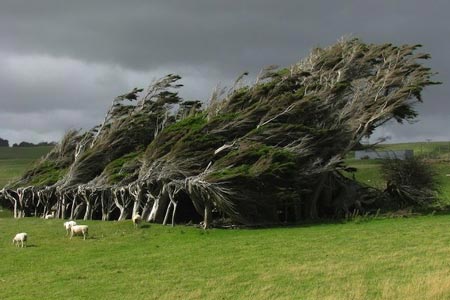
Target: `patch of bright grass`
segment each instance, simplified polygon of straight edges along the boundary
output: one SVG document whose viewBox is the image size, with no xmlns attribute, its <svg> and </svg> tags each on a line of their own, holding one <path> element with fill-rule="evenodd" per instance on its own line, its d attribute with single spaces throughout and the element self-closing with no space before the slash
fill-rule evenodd
<svg viewBox="0 0 450 300">
<path fill-rule="evenodd" d="M 62 220 L 47 220 L 32 218 L 18 219 L 0 219 L 2 263 L 0 267 L 0 286 L 2 299 L 227 299 L 446 299 L 450 297 L 450 216 L 425 216 L 399 219 L 377 219 L 361 223 L 327 224 L 304 227 L 277 228 L 254 230 L 203 230 L 185 226 L 167 227 L 145 224 L 141 229 L 134 229 L 130 221 L 116 222 L 86 221 L 90 228 L 90 238 L 84 242 L 80 236 L 70 240 L 65 236 Z M 29 248 L 20 249 L 12 246 L 11 240 L 15 233 L 24 231 L 29 234 Z"/>
</svg>

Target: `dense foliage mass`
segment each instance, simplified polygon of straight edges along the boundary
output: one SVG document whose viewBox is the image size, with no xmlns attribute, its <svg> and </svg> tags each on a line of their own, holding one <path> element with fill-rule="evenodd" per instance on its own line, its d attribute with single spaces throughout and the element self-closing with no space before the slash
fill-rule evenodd
<svg viewBox="0 0 450 300">
<path fill-rule="evenodd" d="M 413 106 L 421 97 L 422 88 L 431 84 L 431 70 L 421 64 L 419 60 L 428 59 L 429 55 L 415 52 L 419 45 L 363 44 L 359 39 L 343 40 L 325 49 L 315 48 L 309 56 L 288 68 L 267 67 L 260 73 L 254 84 L 244 85 L 242 80 L 246 73 L 239 77 L 230 90 L 215 90 L 207 107 L 203 109 L 200 101 L 185 101 L 177 95 L 179 76 L 170 74 L 153 83 L 146 92 L 138 88 L 115 99 L 102 124 L 86 132 L 70 131 L 53 151 L 18 181 L 3 190 L 2 195 L 14 206 L 16 216 L 39 215 L 54 209 L 61 218 L 81 218 L 123 219 L 139 212 L 146 220 L 166 223 L 202 221 L 206 228 L 213 222 L 228 222 L 250 224 L 270 224 L 341 215 L 355 208 L 362 208 L 376 200 L 377 194 L 343 175 L 347 170 L 342 158 L 377 127 L 392 119 L 402 122 L 414 119 L 417 114 Z"/>
<path fill-rule="evenodd" d="M 400 208 L 407 207 L 425 206 L 436 200 L 437 196 L 437 191 L 439 188 L 434 169 L 427 163 L 424 160 L 412 157 L 404 160 L 392 159 L 383 160 L 381 167 L 382 174 L 387 183 L 386 192 L 392 199 L 391 204 Z"/>
</svg>

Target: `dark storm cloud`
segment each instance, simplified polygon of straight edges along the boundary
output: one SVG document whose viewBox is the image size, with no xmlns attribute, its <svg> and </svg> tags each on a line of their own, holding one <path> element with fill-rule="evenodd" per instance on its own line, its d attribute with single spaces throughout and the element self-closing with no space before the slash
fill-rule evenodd
<svg viewBox="0 0 450 300">
<path fill-rule="evenodd" d="M 182 92 L 186 97 L 207 98 L 216 82 L 228 83 L 241 72 L 247 70 L 255 74 L 262 66 L 270 64 L 289 65 L 305 56 L 312 47 L 330 45 L 342 35 L 353 34 L 367 42 L 420 43 L 425 45 L 423 50 L 432 54 L 431 67 L 440 73 L 435 79 L 448 83 L 450 79 L 450 65 L 447 56 L 450 51 L 450 23 L 447 19 L 450 1 L 392 1 L 297 1 L 277 1 L 257 0 L 235 1 L 169 1 L 129 1 L 107 0 L 103 1 L 17 0 L 1 0 L 0 6 L 0 112 L 3 118 L 28 118 L 46 118 L 37 136 L 46 130 L 61 133 L 67 126 L 84 127 L 97 123 L 113 97 L 134 86 L 144 86 L 155 77 L 171 72 L 177 72 L 184 76 L 186 86 Z M 447 85 L 431 88 L 424 93 L 425 104 L 418 106 L 422 120 L 410 128 L 393 126 L 384 131 L 396 138 L 418 138 L 417 129 L 424 128 L 423 133 L 450 139 L 450 134 L 442 132 L 442 126 L 450 127 L 450 119 L 446 114 L 450 109 L 447 99 Z M 18 133 L 25 128 L 3 122 L 0 135 Z M 73 118 L 58 119 L 55 114 L 73 112 Z M 435 128 L 437 117 L 440 121 L 439 128 Z"/>
</svg>

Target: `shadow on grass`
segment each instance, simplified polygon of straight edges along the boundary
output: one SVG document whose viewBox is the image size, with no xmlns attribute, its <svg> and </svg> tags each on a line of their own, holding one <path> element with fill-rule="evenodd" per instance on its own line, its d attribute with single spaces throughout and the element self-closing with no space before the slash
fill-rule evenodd
<svg viewBox="0 0 450 300">
<path fill-rule="evenodd" d="M 312 227 L 323 225 L 338 224 L 342 224 L 346 223 L 346 219 L 319 219 L 317 220 L 307 220 L 302 222 L 292 223 L 267 224 L 256 225 L 252 226 L 244 226 L 241 228 L 246 229 L 258 229 L 279 228 L 285 228 L 287 229 L 292 228 L 292 229 L 296 228 L 305 227 L 303 228 Z"/>
</svg>

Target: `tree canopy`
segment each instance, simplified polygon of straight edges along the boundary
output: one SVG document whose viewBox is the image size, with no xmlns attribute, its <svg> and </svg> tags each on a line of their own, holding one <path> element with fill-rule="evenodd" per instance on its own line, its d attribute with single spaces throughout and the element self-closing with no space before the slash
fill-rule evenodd
<svg viewBox="0 0 450 300">
<path fill-rule="evenodd" d="M 399 122 L 412 121 L 417 115 L 415 104 L 422 101 L 421 93 L 424 87 L 435 84 L 432 71 L 420 62 L 431 57 L 417 51 L 421 45 L 364 44 L 360 39 L 342 39 L 330 47 L 314 49 L 306 58 L 286 68 L 266 67 L 259 74 L 254 84 L 244 84 L 245 73 L 238 78 L 231 89 L 216 89 L 205 108 L 199 100 L 182 100 L 178 94 L 180 76 L 170 74 L 152 83 L 146 91 L 136 88 L 114 100 L 102 123 L 86 132 L 70 131 L 57 146 L 18 181 L 3 190 L 3 198 L 9 200 L 19 216 L 56 209 L 59 217 L 114 218 L 122 219 L 139 212 L 147 220 L 159 222 L 202 221 L 205 227 L 224 221 L 247 224 L 270 224 L 341 215 L 352 209 L 372 204 L 377 198 L 376 193 L 343 175 L 347 168 L 342 160 L 366 136 L 370 136 L 377 127 L 393 119 Z"/>
</svg>

